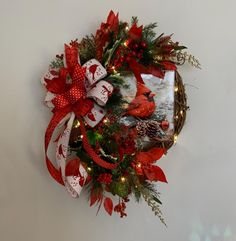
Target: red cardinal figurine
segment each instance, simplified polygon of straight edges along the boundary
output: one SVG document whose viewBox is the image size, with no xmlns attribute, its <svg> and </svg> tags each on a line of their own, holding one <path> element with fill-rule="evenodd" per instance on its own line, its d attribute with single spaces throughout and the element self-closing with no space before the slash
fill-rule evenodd
<svg viewBox="0 0 236 241">
<path fill-rule="evenodd" d="M 139 83 L 137 85 L 137 91 L 136 96 L 133 101 L 129 104 L 126 114 L 129 115 L 136 117 L 144 118 L 149 116 L 152 115 L 155 110 L 155 105 L 154 98 L 155 94 L 143 84 Z"/>
</svg>

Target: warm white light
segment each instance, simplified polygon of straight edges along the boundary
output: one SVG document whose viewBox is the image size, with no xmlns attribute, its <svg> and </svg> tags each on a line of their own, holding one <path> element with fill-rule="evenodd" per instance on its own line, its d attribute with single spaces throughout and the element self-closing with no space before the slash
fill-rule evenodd
<svg viewBox="0 0 236 241">
<path fill-rule="evenodd" d="M 103 121 L 103 123 L 107 123 L 108 121 L 108 119 L 106 117 Z"/>
<path fill-rule="evenodd" d="M 75 128 L 79 128 L 80 124 L 79 120 L 75 125 Z"/>
<path fill-rule="evenodd" d="M 116 73 L 117 73 L 115 66 L 112 66 L 111 68 L 115 74 Z"/>
<path fill-rule="evenodd" d="M 137 165 L 137 168 L 141 168 L 141 163 L 137 163 L 136 167 Z"/>
<path fill-rule="evenodd" d="M 174 136 L 174 144 L 177 142 L 178 136 L 176 133 Z"/>
<path fill-rule="evenodd" d="M 122 183 L 123 181 L 123 184 L 126 180 L 126 179 L 123 175 L 120 179 Z"/>
<path fill-rule="evenodd" d="M 178 87 L 176 86 L 174 89 L 175 93 L 176 92 L 178 91 Z"/>
<path fill-rule="evenodd" d="M 83 135 L 80 135 L 81 140 L 83 137 Z"/>
<path fill-rule="evenodd" d="M 124 44 L 125 47 L 128 47 L 128 41 L 125 41 Z"/>
</svg>

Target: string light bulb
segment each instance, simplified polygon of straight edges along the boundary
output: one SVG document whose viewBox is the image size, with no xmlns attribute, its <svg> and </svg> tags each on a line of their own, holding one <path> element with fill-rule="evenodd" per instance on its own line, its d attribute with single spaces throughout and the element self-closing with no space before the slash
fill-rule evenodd
<svg viewBox="0 0 236 241">
<path fill-rule="evenodd" d="M 83 137 L 83 135 L 80 135 L 81 140 Z"/>
<path fill-rule="evenodd" d="M 113 73 L 117 73 L 115 66 L 112 66 L 111 68 L 113 72 Z"/>
<path fill-rule="evenodd" d="M 123 175 L 120 179 L 123 184 L 126 180 L 126 179 Z"/>
<path fill-rule="evenodd" d="M 178 86 L 175 86 L 174 91 L 177 92 L 178 92 Z"/>
<path fill-rule="evenodd" d="M 128 41 L 125 41 L 123 45 L 126 47 L 128 47 Z"/>
<path fill-rule="evenodd" d="M 178 135 L 176 133 L 174 136 L 174 144 L 176 144 L 178 137 Z"/>
<path fill-rule="evenodd" d="M 183 110 L 182 111 L 181 109 L 180 114 L 183 115 Z"/>
<path fill-rule="evenodd" d="M 78 120 L 74 127 L 77 128 L 81 127 L 80 126 L 80 122 Z"/>
<path fill-rule="evenodd" d="M 104 124 L 108 123 L 108 119 L 106 117 L 103 121 Z"/>
<path fill-rule="evenodd" d="M 88 166 L 87 168 L 87 172 L 89 172 L 89 174 L 92 170 L 92 168 Z"/>
<path fill-rule="evenodd" d="M 141 163 L 137 163 L 136 167 L 139 168 L 141 168 Z"/>
</svg>

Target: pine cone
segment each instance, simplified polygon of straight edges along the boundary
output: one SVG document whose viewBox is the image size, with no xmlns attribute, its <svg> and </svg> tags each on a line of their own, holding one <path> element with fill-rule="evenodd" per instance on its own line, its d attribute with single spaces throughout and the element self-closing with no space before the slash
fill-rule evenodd
<svg viewBox="0 0 236 241">
<path fill-rule="evenodd" d="M 137 132 L 140 137 L 144 137 L 147 136 L 151 139 L 157 137 L 160 132 L 160 123 L 157 121 L 153 120 L 150 120 L 146 121 L 142 121 L 138 122 L 136 126 Z"/>
<path fill-rule="evenodd" d="M 146 135 L 151 139 L 155 138 L 158 134 L 160 130 L 159 122 L 155 121 L 148 121 L 147 126 Z"/>
<path fill-rule="evenodd" d="M 146 132 L 147 126 L 146 122 L 142 121 L 141 121 L 137 123 L 136 127 L 138 136 L 141 137 L 145 137 L 146 136 Z"/>
</svg>

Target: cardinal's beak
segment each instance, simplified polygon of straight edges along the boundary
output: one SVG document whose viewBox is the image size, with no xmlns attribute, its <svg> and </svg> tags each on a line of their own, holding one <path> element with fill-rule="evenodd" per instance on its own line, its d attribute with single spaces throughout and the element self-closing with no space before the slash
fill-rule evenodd
<svg viewBox="0 0 236 241">
<path fill-rule="evenodd" d="M 156 94 L 152 92 L 149 94 L 149 97 L 154 97 Z"/>
</svg>

